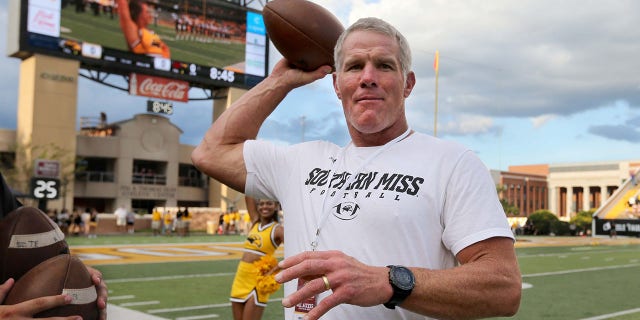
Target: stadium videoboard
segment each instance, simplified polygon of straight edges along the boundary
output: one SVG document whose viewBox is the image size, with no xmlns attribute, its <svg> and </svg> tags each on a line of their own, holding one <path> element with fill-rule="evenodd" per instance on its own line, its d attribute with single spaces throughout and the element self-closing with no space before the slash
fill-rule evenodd
<svg viewBox="0 0 640 320">
<path fill-rule="evenodd" d="M 268 42 L 261 12 L 241 5 L 241 1 L 215 0 L 141 0 L 137 10 L 127 3 L 139 0 L 10 0 L 8 16 L 18 21 L 10 21 L 8 55 L 24 59 L 36 53 L 77 60 L 81 62 L 81 68 L 108 73 L 127 75 L 134 73 L 177 79 L 189 82 L 191 86 L 206 88 L 230 87 L 249 88 L 261 81 L 267 75 L 268 61 Z"/>
</svg>

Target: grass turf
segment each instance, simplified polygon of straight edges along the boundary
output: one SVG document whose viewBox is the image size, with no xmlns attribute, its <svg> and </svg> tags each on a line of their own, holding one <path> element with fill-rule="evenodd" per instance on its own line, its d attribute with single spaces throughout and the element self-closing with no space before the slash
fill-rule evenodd
<svg viewBox="0 0 640 320">
<path fill-rule="evenodd" d="M 640 294 L 637 278 L 640 273 L 640 244 L 624 244 L 620 245 L 589 245 L 516 248 L 524 283 L 531 288 L 523 289 L 520 311 L 513 319 L 529 320 L 538 319 L 576 320 L 631 310 L 636 312 L 605 318 L 619 320 L 640 319 L 640 304 L 637 299 Z M 95 267 L 103 272 L 109 286 L 111 303 L 169 319 L 188 317 L 206 319 L 207 315 L 217 314 L 219 319 L 232 319 L 228 298 L 229 291 L 238 260 L 216 260 L 208 261 L 123 265 L 99 265 Z M 109 236 L 90 239 L 69 237 L 68 241 L 72 247 L 80 245 L 112 245 L 137 243 L 238 242 L 244 239 L 240 236 L 219 236 L 197 235 L 185 238 L 173 237 L 151 237 L 147 235 Z M 279 301 L 271 301 L 265 311 L 263 319 L 268 320 L 283 319 L 283 312 Z M 271 299 L 282 299 L 282 289 L 273 295 Z"/>
</svg>

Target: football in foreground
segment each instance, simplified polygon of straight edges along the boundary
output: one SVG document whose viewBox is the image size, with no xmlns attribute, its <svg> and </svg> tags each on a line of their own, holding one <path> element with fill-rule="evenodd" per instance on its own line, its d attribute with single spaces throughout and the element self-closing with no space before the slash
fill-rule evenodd
<svg viewBox="0 0 640 320">
<path fill-rule="evenodd" d="M 17 281 L 20 277 L 32 268 L 49 258 L 70 252 L 63 233 L 55 223 L 43 212 L 37 208 L 31 207 L 20 207 L 7 215 L 4 219 L 0 220 L 0 284 L 12 277 Z"/>
<path fill-rule="evenodd" d="M 297 68 L 307 71 L 314 70 L 323 65 L 329 65 L 335 68 L 334 63 L 333 51 L 339 37 L 344 30 L 344 28 L 338 19 L 330 12 L 322 6 L 306 0 L 274 0 L 267 3 L 263 10 L 263 17 L 267 33 L 272 43 L 285 58 Z"/>
<path fill-rule="evenodd" d="M 11 305 L 40 297 L 67 294 L 72 297 L 72 302 L 67 305 L 47 310 L 34 315 L 38 318 L 80 315 L 85 320 L 98 319 L 97 292 L 90 275 L 86 267 L 81 260 L 68 254 L 61 254 L 44 261 L 24 274 L 14 285 L 5 299 L 4 304 Z"/>
</svg>

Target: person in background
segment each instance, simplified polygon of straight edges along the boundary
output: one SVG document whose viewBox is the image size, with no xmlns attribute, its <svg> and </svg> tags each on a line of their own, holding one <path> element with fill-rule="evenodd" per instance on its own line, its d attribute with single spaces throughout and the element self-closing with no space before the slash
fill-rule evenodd
<svg viewBox="0 0 640 320">
<path fill-rule="evenodd" d="M 63 233 L 66 235 L 69 233 L 70 222 L 70 216 L 67 209 L 63 208 L 57 215 L 57 219 L 58 225 Z"/>
<path fill-rule="evenodd" d="M 254 264 L 264 256 L 268 258 L 273 256 L 278 246 L 284 242 L 284 229 L 278 222 L 278 209 L 279 205 L 276 201 L 263 199 L 256 202 L 253 198 L 246 197 L 247 208 L 252 218 L 253 224 L 244 244 L 244 252 L 239 264 L 232 286 L 230 298 L 234 320 L 257 320 L 261 319 L 270 294 L 262 292 L 258 284 L 258 273 Z"/>
<path fill-rule="evenodd" d="M 164 213 L 163 220 L 163 226 L 164 234 L 170 236 L 172 235 L 173 227 L 173 221 L 174 219 L 172 214 L 170 210 L 166 210 Z"/>
<path fill-rule="evenodd" d="M 83 225 L 82 221 L 81 214 L 77 208 L 74 208 L 69 220 L 70 220 L 69 233 L 70 234 L 74 236 L 78 236 L 83 229 Z"/>
<path fill-rule="evenodd" d="M 176 230 L 176 234 L 181 237 L 182 237 L 184 233 L 183 226 L 183 220 L 184 212 L 180 206 L 176 214 L 176 217 L 174 221 L 174 229 Z"/>
<path fill-rule="evenodd" d="M 332 66 L 326 65 L 312 71 L 295 70 L 286 59 L 280 60 L 266 78 L 234 102 L 211 126 L 192 154 L 193 163 L 200 171 L 234 189 L 256 198 L 278 199 L 286 213 L 284 260 L 277 265 L 282 269 L 275 277 L 278 282 L 285 283 L 285 318 L 336 320 L 351 319 L 384 320 L 444 318 L 451 319 L 470 319 L 511 316 L 518 311 L 521 295 L 521 278 L 514 247 L 514 238 L 498 197 L 489 171 L 473 151 L 458 144 L 414 131 L 409 127 L 405 111 L 405 100 L 411 95 L 416 83 L 416 75 L 411 69 L 411 54 L 408 42 L 397 29 L 381 19 L 364 17 L 352 25 L 340 36 L 334 51 L 335 71 L 332 75 L 335 94 L 341 103 L 351 142 L 343 147 L 324 141 L 310 141 L 286 147 L 266 140 L 255 140 L 262 124 L 291 90 L 324 77 L 332 72 Z"/>
<path fill-rule="evenodd" d="M 228 216 L 229 221 L 228 224 L 229 225 L 228 230 L 228 234 L 237 234 L 237 230 L 238 226 L 237 225 L 237 221 L 236 217 L 238 212 L 237 208 L 233 207 L 232 207 Z"/>
<path fill-rule="evenodd" d="M 144 54 L 157 57 L 170 58 L 170 48 L 161 40 L 159 36 L 152 31 L 148 29 L 148 25 L 153 21 L 154 13 L 145 1 L 141 0 L 117 0 L 118 12 L 121 27 L 128 47 L 131 52 L 139 54 Z"/>
<path fill-rule="evenodd" d="M 98 212 L 96 208 L 92 208 L 91 210 L 90 227 L 90 233 L 89 237 L 91 238 L 95 238 L 97 237 L 96 233 L 98 221 Z"/>
<path fill-rule="evenodd" d="M 241 214 L 239 210 L 235 210 L 233 219 L 234 217 L 235 234 L 241 234 L 241 227 L 242 223 Z"/>
<path fill-rule="evenodd" d="M 0 319 L 32 319 L 34 315 L 40 312 L 62 306 L 71 303 L 72 299 L 68 294 L 64 294 L 37 298 L 13 305 L 2 305 L 2 303 L 15 283 L 15 279 L 11 278 L 0 285 Z M 4 219 L 11 212 L 22 206 L 22 205 L 15 197 L 12 191 L 5 181 L 0 171 L 0 219 Z M 91 267 L 87 266 L 89 272 L 96 287 L 98 295 L 97 301 L 100 311 L 99 320 L 107 320 L 107 315 L 106 311 L 108 292 L 106 284 L 103 280 L 101 272 Z M 75 319 L 73 316 L 64 319 Z M 5 257 L 0 257 L 1 260 Z"/>
<path fill-rule="evenodd" d="M 182 221 L 183 227 L 183 232 L 182 236 L 189 236 L 190 234 L 190 223 L 192 218 L 190 213 L 188 207 L 185 207 L 185 209 L 183 213 Z"/>
<path fill-rule="evenodd" d="M 229 209 L 229 211 L 223 214 L 223 234 L 225 235 L 229 234 L 229 232 L 231 228 L 232 214 L 231 209 Z"/>
<path fill-rule="evenodd" d="M 133 211 L 129 211 L 128 209 L 126 217 L 127 232 L 130 234 L 134 234 L 135 230 L 135 218 L 136 220 L 135 214 Z"/>
<path fill-rule="evenodd" d="M 610 238 L 614 238 L 613 239 L 617 238 L 617 232 L 616 225 L 615 221 L 612 220 L 610 223 L 610 230 L 609 234 Z"/>
<path fill-rule="evenodd" d="M 91 227 L 90 222 L 91 224 L 91 213 L 89 208 L 85 208 L 82 213 L 81 215 L 82 227 L 82 232 L 85 237 L 89 237 L 90 235 L 90 231 Z"/>
<path fill-rule="evenodd" d="M 152 212 L 152 218 L 151 225 L 153 236 L 159 236 L 161 231 L 162 223 L 162 215 L 158 209 L 154 208 Z"/>
<path fill-rule="evenodd" d="M 248 235 L 252 221 L 251 222 L 252 218 L 248 211 L 242 214 L 241 221 L 243 235 Z"/>
<path fill-rule="evenodd" d="M 218 235 L 222 235 L 224 234 L 225 228 L 224 219 L 225 213 L 221 213 L 218 217 L 218 229 L 217 233 Z"/>
<path fill-rule="evenodd" d="M 124 207 L 126 206 L 122 205 L 118 207 L 114 213 L 114 215 L 116 219 L 116 227 L 118 232 L 120 233 L 124 233 L 126 232 L 127 220 L 128 210 Z"/>
<path fill-rule="evenodd" d="M 57 212 L 53 209 L 47 209 L 47 211 L 46 213 L 49 218 L 52 221 L 57 224 L 58 224 L 57 216 Z"/>
</svg>

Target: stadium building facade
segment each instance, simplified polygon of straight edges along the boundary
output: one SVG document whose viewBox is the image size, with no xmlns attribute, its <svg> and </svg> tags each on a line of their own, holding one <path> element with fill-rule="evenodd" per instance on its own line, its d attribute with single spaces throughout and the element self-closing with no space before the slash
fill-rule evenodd
<svg viewBox="0 0 640 320">
<path fill-rule="evenodd" d="M 241 200 L 242 195 L 228 188 L 211 188 L 210 179 L 193 166 L 190 155 L 195 146 L 180 144 L 179 139 L 182 131 L 166 117 L 158 114 L 137 114 L 133 118 L 108 124 L 104 115 L 93 123 L 81 123 L 81 129 L 76 136 L 76 166 L 73 178 L 73 204 L 52 201 L 50 205 L 55 208 L 95 208 L 100 212 L 112 212 L 121 204 L 140 212 L 147 211 L 154 207 L 223 207 L 226 201 L 229 207 L 237 206 L 244 207 Z M 562 220 L 568 221 L 576 212 L 599 208 L 629 179 L 630 173 L 640 170 L 640 160 L 552 164 L 518 165 L 509 167 L 508 171 L 491 171 L 501 199 L 518 208 L 518 213 L 510 216 L 524 219 L 537 210 L 544 209 L 551 211 Z M 16 131 L 0 129 L 0 154 L 5 166 L 8 159 L 15 159 Z M 20 192 L 29 193 L 28 189 Z"/>
<path fill-rule="evenodd" d="M 76 156 L 75 171 L 73 175 L 73 204 L 50 201 L 50 206 L 59 209 L 63 207 L 72 208 L 95 208 L 100 212 L 113 212 L 118 206 L 123 205 L 139 212 L 147 211 L 154 207 L 209 207 L 209 179 L 192 165 L 190 155 L 194 147 L 189 145 L 180 144 L 179 139 L 182 131 L 164 116 L 153 114 L 139 114 L 130 119 L 113 123 L 107 123 L 103 120 L 91 125 L 84 124 L 76 136 Z M 0 152 L 4 154 L 5 159 L 15 158 L 11 154 L 15 148 L 15 132 L 10 130 L 1 130 L 0 135 Z M 19 190 L 27 194 L 29 190 Z"/>
</svg>

